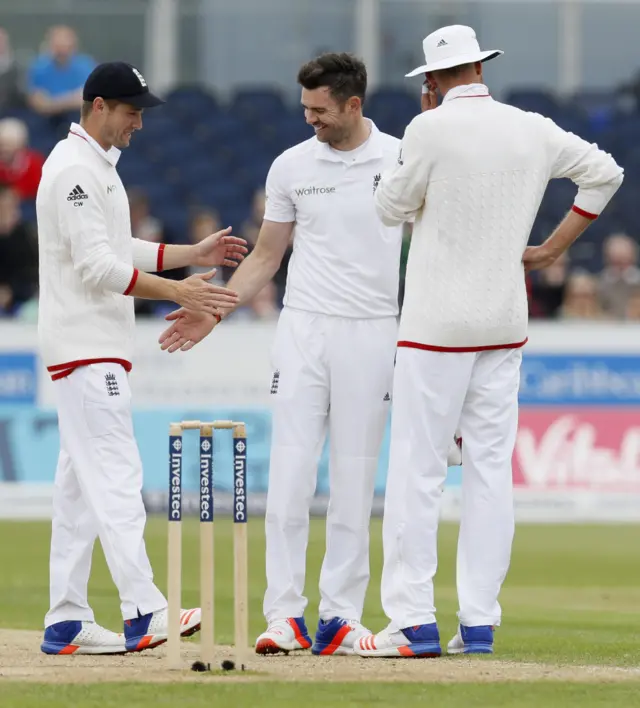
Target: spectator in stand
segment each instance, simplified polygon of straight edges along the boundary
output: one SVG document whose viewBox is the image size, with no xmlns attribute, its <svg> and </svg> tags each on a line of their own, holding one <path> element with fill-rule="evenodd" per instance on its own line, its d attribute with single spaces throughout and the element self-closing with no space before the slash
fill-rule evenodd
<svg viewBox="0 0 640 708">
<path fill-rule="evenodd" d="M 44 158 L 39 152 L 28 147 L 28 131 L 24 122 L 14 118 L 5 118 L 0 120 L 0 182 L 12 186 L 22 200 L 35 200 L 41 177 Z"/>
<path fill-rule="evenodd" d="M 46 38 L 47 50 L 36 59 L 30 69 L 28 80 L 28 102 L 33 109 L 42 115 L 60 118 L 73 111 L 79 111 L 82 104 L 82 86 L 96 64 L 88 55 L 78 53 L 78 42 L 76 32 L 68 26 L 57 25 L 49 28 Z"/>
<path fill-rule="evenodd" d="M 630 293 L 625 314 L 625 319 L 633 321 L 640 321 L 640 287 L 637 287 Z"/>
<path fill-rule="evenodd" d="M 190 221 L 189 230 L 189 242 L 193 244 L 199 243 L 211 234 L 223 229 L 222 223 L 219 213 L 212 209 L 204 208 L 193 211 Z M 219 267 L 213 279 L 209 281 L 223 284 L 226 280 L 226 273 L 233 270 Z M 205 272 L 197 266 L 193 266 L 188 269 L 190 271 L 181 276 L 184 278 L 195 273 Z M 248 240 L 246 236 L 241 237 Z M 251 249 L 251 244 L 247 246 Z"/>
<path fill-rule="evenodd" d="M 567 281 L 562 305 L 558 313 L 560 318 L 564 320 L 578 320 L 593 321 L 607 319 L 601 306 L 598 295 L 598 282 L 595 277 L 585 272 L 575 272 L 569 276 Z"/>
<path fill-rule="evenodd" d="M 546 269 L 535 271 L 529 274 L 530 316 L 538 318 L 556 318 L 564 300 L 568 276 L 569 260 L 565 253 Z"/>
<path fill-rule="evenodd" d="M 600 292 L 600 301 L 606 313 L 617 319 L 623 319 L 625 315 L 630 294 L 640 285 L 640 270 L 638 266 L 638 244 L 627 235 L 622 233 L 612 235 L 606 239 L 603 250 L 605 267 L 599 278 Z"/>
<path fill-rule="evenodd" d="M 23 105 L 24 101 L 20 86 L 20 78 L 19 71 L 12 52 L 9 36 L 5 29 L 0 27 L 0 113 L 10 110 L 19 106 Z"/>
<path fill-rule="evenodd" d="M 148 198 L 144 190 L 137 188 L 129 188 L 127 192 L 129 203 L 132 234 L 134 238 L 156 243 L 162 243 L 164 235 L 164 228 L 162 222 L 151 214 L 150 206 Z"/>
<path fill-rule="evenodd" d="M 11 314 L 23 303 L 27 301 L 35 294 L 38 284 L 38 260 L 37 239 L 31 227 L 20 219 L 20 201 L 17 193 L 9 185 L 0 185 L 0 313 L 4 315 Z"/>
</svg>

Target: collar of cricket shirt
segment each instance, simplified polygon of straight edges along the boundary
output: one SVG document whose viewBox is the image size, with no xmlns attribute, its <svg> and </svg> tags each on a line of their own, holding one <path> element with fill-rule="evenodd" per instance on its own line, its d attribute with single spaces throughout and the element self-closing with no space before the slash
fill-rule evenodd
<svg viewBox="0 0 640 708">
<path fill-rule="evenodd" d="M 107 152 L 77 123 L 72 123 L 69 130 L 69 134 L 84 140 L 102 157 L 114 167 L 116 166 L 122 152 L 118 149 L 112 146 Z"/>
<path fill-rule="evenodd" d="M 369 136 L 365 142 L 353 150 L 357 152 L 357 156 L 351 164 L 359 164 L 383 157 L 383 151 L 380 139 L 380 131 L 370 119 L 364 118 L 371 127 L 371 131 Z M 318 159 L 335 162 L 342 162 L 349 164 L 345 159 L 346 155 L 353 151 L 342 151 L 344 154 L 339 151 L 332 148 L 328 144 L 317 140 L 316 151 L 316 156 Z"/>
<path fill-rule="evenodd" d="M 449 90 L 443 99 L 443 102 L 447 102 L 459 98 L 480 98 L 491 97 L 487 86 L 480 83 L 474 83 L 472 84 L 457 86 Z"/>
</svg>

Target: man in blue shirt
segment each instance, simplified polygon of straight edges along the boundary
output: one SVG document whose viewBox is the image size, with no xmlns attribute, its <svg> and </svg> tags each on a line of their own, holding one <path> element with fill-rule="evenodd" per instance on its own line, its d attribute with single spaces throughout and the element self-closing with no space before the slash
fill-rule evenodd
<svg viewBox="0 0 640 708">
<path fill-rule="evenodd" d="M 41 54 L 34 62 L 29 71 L 28 84 L 28 98 L 30 106 L 41 115 L 56 116 L 80 109 L 82 101 L 82 87 L 96 64 L 92 58 L 77 51 L 77 36 L 72 28 L 65 26 L 55 26 L 50 28 L 47 34 L 48 52 Z"/>
</svg>

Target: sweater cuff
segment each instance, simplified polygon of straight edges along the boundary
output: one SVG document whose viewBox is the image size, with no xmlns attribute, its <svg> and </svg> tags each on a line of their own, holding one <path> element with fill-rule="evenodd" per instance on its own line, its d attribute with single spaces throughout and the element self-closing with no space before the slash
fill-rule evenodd
<svg viewBox="0 0 640 708">
<path fill-rule="evenodd" d="M 164 267 L 164 253 L 166 245 L 164 243 L 160 243 L 158 248 L 157 257 L 157 262 L 156 264 L 157 268 L 156 272 L 162 272 Z"/>
<path fill-rule="evenodd" d="M 582 209 L 574 204 L 572 208 L 572 211 L 587 219 L 594 220 L 598 218 L 598 214 L 591 213 Z"/>
<path fill-rule="evenodd" d="M 132 243 L 133 265 L 140 270 L 147 272 L 157 272 L 162 269 L 158 268 L 161 263 L 160 249 L 164 249 L 164 245 L 133 238 Z"/>
<path fill-rule="evenodd" d="M 622 183 L 622 177 L 620 176 L 612 179 L 608 182 L 602 184 L 597 187 L 580 188 L 577 193 L 573 205 L 587 214 L 599 216 L 606 207 Z"/>
<path fill-rule="evenodd" d="M 123 294 L 125 295 L 129 295 L 133 289 L 135 285 L 138 278 L 139 272 L 138 268 L 134 268 L 132 276 L 130 281 L 126 289 Z"/>
</svg>

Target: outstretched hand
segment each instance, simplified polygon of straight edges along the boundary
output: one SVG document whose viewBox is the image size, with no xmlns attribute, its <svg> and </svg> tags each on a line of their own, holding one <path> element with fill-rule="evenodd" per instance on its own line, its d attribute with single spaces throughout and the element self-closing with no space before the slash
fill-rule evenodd
<svg viewBox="0 0 640 708">
<path fill-rule="evenodd" d="M 159 336 L 159 342 L 162 350 L 171 353 L 178 351 L 188 351 L 207 336 L 217 324 L 217 319 L 211 315 L 181 308 L 166 315 L 165 319 L 173 323 Z"/>
<path fill-rule="evenodd" d="M 223 286 L 212 285 L 209 281 L 215 276 L 216 270 L 214 269 L 205 273 L 198 273 L 190 276 L 181 281 L 177 281 L 175 286 L 176 292 L 174 299 L 176 303 L 189 310 L 193 310 L 214 315 L 220 311 L 231 310 L 237 305 L 239 298 L 237 293 Z"/>
<path fill-rule="evenodd" d="M 207 267 L 219 265 L 230 267 L 236 267 L 244 258 L 248 251 L 246 240 L 231 236 L 232 226 L 210 235 L 194 246 L 196 255 L 193 265 Z"/>
</svg>

